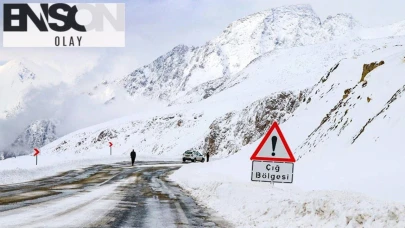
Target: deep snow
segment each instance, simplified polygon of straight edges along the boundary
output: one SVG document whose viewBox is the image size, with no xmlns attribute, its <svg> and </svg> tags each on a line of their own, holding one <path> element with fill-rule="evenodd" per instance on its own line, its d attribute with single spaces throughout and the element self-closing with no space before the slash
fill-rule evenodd
<svg viewBox="0 0 405 228">
<path fill-rule="evenodd" d="M 250 181 L 251 162 L 250 157 L 262 138 L 255 142 L 242 148 L 241 152 L 222 160 L 206 164 L 197 164 L 183 167 L 171 176 L 171 179 L 178 182 L 202 203 L 207 205 L 240 227 L 252 226 L 265 227 L 271 226 L 280 227 L 318 226 L 327 227 L 403 227 L 405 223 L 405 184 L 400 180 L 405 173 L 403 162 L 405 158 L 402 151 L 402 137 L 405 124 L 404 107 L 405 78 L 402 76 L 405 71 L 405 52 L 401 46 L 384 48 L 363 56 L 342 60 L 339 65 L 324 82 L 320 81 L 309 95 L 311 101 L 300 106 L 288 120 L 280 126 L 298 161 L 294 165 L 294 184 L 277 184 L 272 188 L 270 183 L 258 183 Z M 382 60 L 386 63 L 368 74 L 365 79 L 368 83 L 363 87 L 364 82 L 360 82 L 363 64 Z M 344 90 L 352 88 L 347 98 L 343 98 Z M 322 120 L 328 112 L 330 117 L 321 125 Z M 364 132 L 356 139 L 364 125 Z"/>
<path fill-rule="evenodd" d="M 254 116 L 252 103 L 278 92 L 309 90 L 306 98 L 281 127 L 297 159 L 293 184 L 276 184 L 273 188 L 267 183 L 254 183 L 250 182 L 251 155 L 261 139 L 242 147 L 239 152 L 227 158 L 209 163 L 186 165 L 170 176 L 200 201 L 240 227 L 292 227 L 305 226 L 330 227 L 341 226 L 405 227 L 405 185 L 400 181 L 405 171 L 402 164 L 404 158 L 401 141 L 405 124 L 404 111 L 405 70 L 404 51 L 405 40 L 403 22 L 380 28 L 362 28 L 354 31 L 351 23 L 335 31 L 351 34 L 335 40 L 323 39 L 319 42 L 305 42 L 298 45 L 288 45 L 255 55 L 260 56 L 250 62 L 250 57 L 240 62 L 237 57 L 241 54 L 231 55 L 234 74 L 227 73 L 221 78 L 213 74 L 201 81 L 196 73 L 190 81 L 190 94 L 177 93 L 179 88 L 166 88 L 174 98 L 184 95 L 171 106 L 140 110 L 136 115 L 121 118 L 73 132 L 41 148 L 40 166 L 34 166 L 35 160 L 30 156 L 0 161 L 0 183 L 13 183 L 25 181 L 92 164 L 125 160 L 130 149 L 135 148 L 147 159 L 178 159 L 184 150 L 201 146 L 214 121 L 226 117 L 229 112 L 237 113 L 237 119 L 246 124 Z M 381 61 L 385 63 L 366 75 L 367 84 L 360 81 L 364 64 Z M 233 23 L 229 29 L 240 28 L 233 35 L 243 34 L 246 24 Z M 218 150 L 218 157 L 225 157 L 228 151 L 226 145 Z M 114 156 L 109 156 L 108 141 L 114 141 Z M 177 63 L 176 53 L 169 53 L 165 57 Z M 127 83 L 134 92 L 138 85 L 136 80 Z M 227 139 L 240 136 L 227 130 Z M 212 89 L 210 96 L 202 100 L 206 89 Z M 281 30 L 281 37 L 291 38 L 291 34 L 284 34 Z M 228 63 L 221 58 L 219 68 Z M 352 18 L 343 15 L 341 23 Z M 177 80 L 186 80 L 177 78 L 177 68 L 172 68 Z M 160 89 L 162 84 L 148 81 Z M 208 61 L 208 66 L 219 64 L 214 61 Z M 176 48 L 188 52 L 185 47 L 180 46 Z M 156 64 L 160 67 L 162 59 L 158 59 Z M 245 43 L 246 34 L 240 39 Z M 343 95 L 348 88 L 347 97 Z M 145 86 L 141 91 L 148 91 Z M 261 26 L 256 20 L 255 25 Z M 279 40 L 276 36 L 273 42 Z"/>
</svg>

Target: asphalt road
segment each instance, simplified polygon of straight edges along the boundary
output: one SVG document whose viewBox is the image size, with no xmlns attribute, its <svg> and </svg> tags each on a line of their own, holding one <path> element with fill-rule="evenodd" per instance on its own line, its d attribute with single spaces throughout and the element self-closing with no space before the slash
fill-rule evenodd
<svg viewBox="0 0 405 228">
<path fill-rule="evenodd" d="M 180 163 L 172 162 L 137 162 L 133 168 L 129 163 L 119 163 L 111 165 L 96 165 L 83 169 L 70 171 L 54 176 L 34 181 L 11 185 L 0 186 L 0 227 L 151 227 L 155 228 L 162 227 L 232 227 L 220 218 L 215 217 L 212 212 L 198 204 L 173 182 L 167 180 L 167 176 L 173 171 L 179 168 Z"/>
</svg>

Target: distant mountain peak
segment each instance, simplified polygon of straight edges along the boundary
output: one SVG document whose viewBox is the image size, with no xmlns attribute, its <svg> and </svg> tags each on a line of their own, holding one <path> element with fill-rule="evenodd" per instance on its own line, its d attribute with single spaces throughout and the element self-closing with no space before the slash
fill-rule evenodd
<svg viewBox="0 0 405 228">
<path fill-rule="evenodd" d="M 309 4 L 300 4 L 279 7 L 252 14 L 233 22 L 218 36 L 200 47 L 189 47 L 185 45 L 179 45 L 149 64 L 137 69 L 120 81 L 121 84 L 131 96 L 144 96 L 165 101 L 170 103 L 184 96 L 189 96 L 198 86 L 211 81 L 235 75 L 245 68 L 253 60 L 273 50 L 289 48 L 327 42 L 339 37 L 348 36 L 357 24 L 351 15 L 341 14 L 327 18 L 323 23 Z M 215 90 L 215 87 L 207 90 Z M 204 99 L 202 94 L 201 99 Z"/>
<path fill-rule="evenodd" d="M 56 120 L 49 119 L 51 120 L 38 120 L 33 122 L 28 126 L 25 129 L 14 141 L 11 146 L 5 149 L 4 157 L 6 158 L 14 156 L 25 155 L 31 153 L 33 148 L 37 147 L 38 148 L 43 146 L 57 139 L 58 137 L 56 131 L 56 126 L 60 123 Z"/>
</svg>

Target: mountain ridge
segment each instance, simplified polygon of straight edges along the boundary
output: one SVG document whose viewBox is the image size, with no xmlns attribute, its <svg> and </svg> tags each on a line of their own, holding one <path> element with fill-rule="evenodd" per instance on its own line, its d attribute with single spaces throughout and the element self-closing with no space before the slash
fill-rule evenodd
<svg viewBox="0 0 405 228">
<path fill-rule="evenodd" d="M 222 33 L 202 46 L 198 47 L 190 47 L 183 45 L 176 46 L 172 50 L 156 59 L 151 63 L 137 69 L 117 82 L 122 87 L 132 96 L 140 97 L 146 96 L 164 100 L 173 105 L 177 100 L 186 99 L 193 89 L 207 82 L 234 75 L 241 71 L 253 60 L 268 52 L 276 49 L 307 45 L 330 41 L 336 36 L 343 36 L 359 25 L 352 16 L 345 14 L 339 14 L 333 17 L 328 17 L 323 23 L 309 5 L 291 5 L 263 11 L 245 17 L 230 23 Z M 285 28 L 287 32 L 282 32 Z"/>
<path fill-rule="evenodd" d="M 116 93 L 124 91 L 136 99 L 161 99 L 166 106 L 155 110 L 156 114 L 147 111 L 142 119 L 130 117 L 123 118 L 146 127 L 156 126 L 156 132 L 159 128 L 152 119 L 168 118 L 174 116 L 190 116 L 189 125 L 195 124 L 199 129 L 190 145 L 173 145 L 165 149 L 171 153 L 176 149 L 180 150 L 192 147 L 204 148 L 203 142 L 207 137 L 209 126 L 213 123 L 220 125 L 226 113 L 239 113 L 244 109 L 274 93 L 282 93 L 288 91 L 300 92 L 311 87 L 339 61 L 358 57 L 402 42 L 401 37 L 374 39 L 366 39 L 356 29 L 363 29 L 353 17 L 347 14 L 338 14 L 321 21 L 312 9 L 304 5 L 282 7 L 253 14 L 231 23 L 220 35 L 200 47 L 191 47 L 179 45 L 150 63 L 115 81 L 101 83 L 92 90 L 89 96 L 95 96 L 99 93 L 107 93 L 100 97 L 107 100 L 102 105 L 111 105 L 120 100 Z M 231 143 L 236 153 L 243 144 L 239 139 L 232 143 L 228 131 L 221 138 Z M 90 127 L 78 132 L 72 132 L 72 135 L 82 135 L 83 131 L 91 131 L 86 134 L 94 135 L 98 131 Z M 162 125 L 169 134 L 171 127 L 186 121 L 180 118 L 177 122 Z M 96 126 L 100 131 L 111 129 L 108 125 L 114 121 Z M 223 146 L 225 142 L 218 142 L 222 150 L 217 152 L 221 155 L 227 154 Z M 145 143 L 145 151 L 157 153 L 159 148 L 151 149 Z M 140 109 L 149 109 L 150 102 L 140 105 Z M 82 142 L 74 147 L 77 152 L 82 151 Z M 255 139 L 263 132 L 249 132 Z M 369 28 L 370 38 L 378 37 Z M 114 128 L 119 139 L 122 130 Z M 235 137 L 242 137 L 239 130 L 235 130 Z M 203 110 L 199 105 L 209 107 L 214 110 Z M 166 142 L 177 142 L 178 138 L 172 138 Z M 246 123 L 241 123 L 241 126 L 252 127 Z M 57 139 L 50 147 L 61 142 Z M 86 151 L 93 147 L 88 144 Z M 245 121 L 250 116 L 242 116 Z M 160 146 L 164 142 L 154 142 Z M 250 53 L 244 57 L 243 53 Z M 151 130 L 150 134 L 157 134 Z"/>
</svg>

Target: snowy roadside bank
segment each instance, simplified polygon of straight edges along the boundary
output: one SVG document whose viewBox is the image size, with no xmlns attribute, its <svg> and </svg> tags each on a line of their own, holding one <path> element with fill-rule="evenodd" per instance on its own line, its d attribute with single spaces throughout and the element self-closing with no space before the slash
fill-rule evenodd
<svg viewBox="0 0 405 228">
<path fill-rule="evenodd" d="M 215 211 L 218 215 L 232 223 L 237 227 L 405 227 L 405 204 L 393 202 L 384 202 L 353 191 L 335 190 L 315 190 L 311 191 L 303 190 L 302 181 L 297 181 L 297 184 L 277 184 L 273 187 L 268 183 L 250 182 L 250 174 L 251 162 L 249 158 L 251 150 L 256 145 L 252 145 L 237 154 L 225 159 L 207 163 L 184 166 L 171 175 L 170 179 L 176 182 L 200 203 Z"/>
<path fill-rule="evenodd" d="M 55 175 L 59 173 L 75 169 L 79 169 L 98 164 L 110 164 L 125 161 L 130 165 L 130 159 L 129 155 L 124 155 L 120 154 L 114 155 L 99 155 L 96 157 L 92 157 L 88 155 L 78 154 L 79 155 L 61 154 L 44 154 L 38 156 L 38 165 L 35 164 L 35 157 L 31 156 L 21 156 L 0 161 L 0 185 L 12 184 L 24 182 Z M 169 157 L 151 156 L 137 156 L 137 161 L 167 161 L 174 160 Z"/>
<path fill-rule="evenodd" d="M 186 182 L 179 181 L 182 187 L 192 193 L 190 194 L 201 203 L 216 211 L 218 215 L 233 223 L 237 227 L 405 227 L 405 206 L 398 204 L 388 204 L 376 201 L 360 195 L 345 192 L 331 191 L 317 191 L 309 192 L 287 191 L 276 187 L 272 188 L 268 185 L 246 183 L 211 181 L 195 183 L 198 181 Z"/>
</svg>

